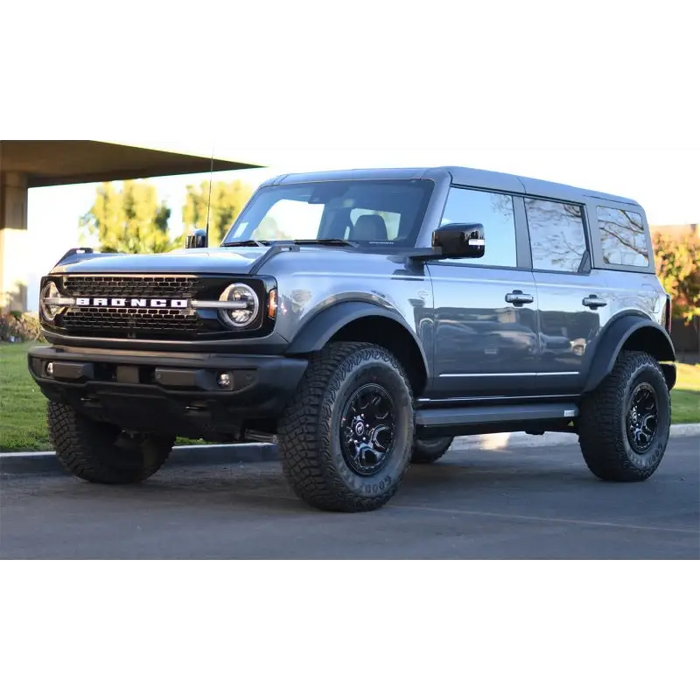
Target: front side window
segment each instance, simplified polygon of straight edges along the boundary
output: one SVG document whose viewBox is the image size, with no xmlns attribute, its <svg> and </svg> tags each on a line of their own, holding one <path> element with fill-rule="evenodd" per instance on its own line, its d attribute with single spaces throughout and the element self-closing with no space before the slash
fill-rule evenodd
<svg viewBox="0 0 700 700">
<path fill-rule="evenodd" d="M 525 198 L 525 202 L 534 270 L 565 272 L 579 272 L 587 250 L 582 207 L 577 205 L 538 199 Z"/>
<path fill-rule="evenodd" d="M 509 195 L 457 188 L 451 188 L 442 220 L 442 225 L 454 223 L 473 224 L 483 224 L 486 244 L 484 257 L 475 259 L 453 260 L 452 262 L 473 265 L 507 267 L 517 267 L 516 239 L 513 204 L 513 197 Z"/>
<path fill-rule="evenodd" d="M 234 224 L 224 240 L 223 245 L 251 240 L 266 241 L 301 241 L 338 239 L 352 241 L 361 246 L 380 245 L 414 246 L 433 188 L 433 182 L 428 180 L 381 181 L 340 181 L 263 187 L 255 195 L 248 206 Z"/>
<path fill-rule="evenodd" d="M 620 209 L 597 206 L 598 221 L 604 262 L 609 264 L 645 267 L 649 266 L 649 253 L 646 234 L 641 214 Z"/>
</svg>

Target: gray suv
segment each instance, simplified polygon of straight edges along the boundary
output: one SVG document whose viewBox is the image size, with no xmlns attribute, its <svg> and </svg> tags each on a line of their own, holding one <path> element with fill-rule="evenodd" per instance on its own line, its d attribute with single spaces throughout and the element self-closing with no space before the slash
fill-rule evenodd
<svg viewBox="0 0 700 700">
<path fill-rule="evenodd" d="M 152 476 L 166 461 L 177 436 L 221 442 L 277 440 L 286 477 L 299 498 L 320 509 L 368 512 L 393 498 L 411 462 L 434 462 L 446 452 L 455 436 L 508 431 L 576 433 L 589 470 L 605 481 L 641 481 L 651 476 L 661 462 L 669 436 L 675 353 L 669 336 L 670 300 L 656 277 L 648 225 L 643 209 L 633 200 L 516 176 L 456 167 L 426 169 L 374 170 L 285 175 L 266 182 L 256 192 L 219 247 L 209 248 L 203 230 L 190 235 L 185 250 L 155 255 L 98 254 L 89 249 L 71 249 L 42 281 L 40 305 L 47 345 L 31 350 L 28 369 L 48 399 L 48 424 L 57 455 L 69 472 L 92 483 L 135 483 Z"/>
</svg>

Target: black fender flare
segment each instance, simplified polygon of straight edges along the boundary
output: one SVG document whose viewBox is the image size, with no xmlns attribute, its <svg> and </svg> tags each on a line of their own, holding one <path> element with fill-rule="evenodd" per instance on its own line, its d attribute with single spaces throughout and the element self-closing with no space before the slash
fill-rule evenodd
<svg viewBox="0 0 700 700">
<path fill-rule="evenodd" d="M 636 333 L 644 329 L 647 340 L 655 343 L 653 348 L 648 350 L 660 361 L 668 361 L 675 362 L 676 358 L 675 351 L 672 340 L 667 332 L 662 326 L 646 317 L 635 315 L 626 315 L 613 320 L 603 334 L 596 346 L 594 356 L 591 363 L 583 393 L 592 392 L 612 371 L 620 352 L 627 341 Z M 670 390 L 675 384 L 676 374 L 675 366 L 661 365 Z"/>
<path fill-rule="evenodd" d="M 414 331 L 397 311 L 365 301 L 346 301 L 337 303 L 322 310 L 305 323 L 295 335 L 287 349 L 285 355 L 303 355 L 320 351 L 335 334 L 348 324 L 361 318 L 374 317 L 381 319 L 390 319 L 398 323 L 412 338 L 422 358 L 425 372 L 429 376 L 427 359 L 423 348 Z"/>
</svg>

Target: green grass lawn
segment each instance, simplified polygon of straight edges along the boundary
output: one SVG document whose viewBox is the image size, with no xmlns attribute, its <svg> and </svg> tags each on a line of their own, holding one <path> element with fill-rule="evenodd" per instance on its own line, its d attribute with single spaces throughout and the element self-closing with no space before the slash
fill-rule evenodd
<svg viewBox="0 0 700 700">
<path fill-rule="evenodd" d="M 51 446 L 48 440 L 45 411 L 46 401 L 28 373 L 26 356 L 27 350 L 34 344 L 0 344 L 0 452 L 35 451 L 50 450 Z M 693 423 L 700 422 L 700 365 L 686 365 L 678 364 L 678 383 L 672 394 L 673 423 Z M 192 444 L 192 441 L 182 440 L 182 444 Z"/>
<path fill-rule="evenodd" d="M 674 423 L 700 423 L 700 364 L 689 365 L 680 363 L 677 365 L 678 371 L 678 377 L 676 386 L 672 392 L 672 417 Z"/>
<path fill-rule="evenodd" d="M 46 423 L 46 399 L 29 375 L 27 367 L 27 351 L 34 343 L 18 344 L 9 344 L 1 343 L 0 348 L 0 452 L 37 451 L 52 449 L 48 439 L 48 433 Z"/>
</svg>

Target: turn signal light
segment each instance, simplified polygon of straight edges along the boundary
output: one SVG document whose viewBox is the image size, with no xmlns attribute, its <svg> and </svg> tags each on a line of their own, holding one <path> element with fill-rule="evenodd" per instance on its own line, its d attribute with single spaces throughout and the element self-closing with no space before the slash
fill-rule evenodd
<svg viewBox="0 0 700 700">
<path fill-rule="evenodd" d="M 275 319 L 277 311 L 278 306 L 277 297 L 277 291 L 278 290 L 274 289 L 270 291 L 268 298 L 268 317 L 271 319 Z"/>
<path fill-rule="evenodd" d="M 664 324 L 666 329 L 669 334 L 671 333 L 672 325 L 672 301 L 671 296 L 667 294 L 666 297 L 666 301 L 664 317 Z"/>
</svg>

